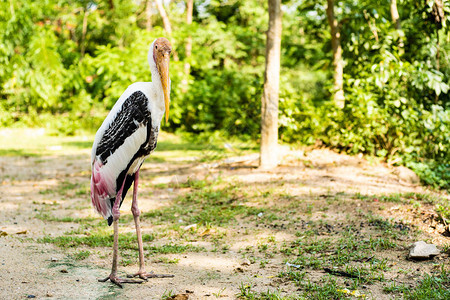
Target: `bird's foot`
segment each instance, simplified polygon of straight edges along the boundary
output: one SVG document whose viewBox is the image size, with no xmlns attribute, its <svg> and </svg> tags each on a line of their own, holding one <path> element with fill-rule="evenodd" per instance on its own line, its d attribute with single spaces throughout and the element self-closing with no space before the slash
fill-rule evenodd
<svg viewBox="0 0 450 300">
<path fill-rule="evenodd" d="M 170 278 L 174 277 L 174 275 L 168 274 L 156 274 L 153 272 L 148 273 L 144 271 L 140 271 L 134 274 L 128 275 L 126 276 L 129 278 L 139 277 L 140 279 L 147 280 L 150 278 Z"/>
<path fill-rule="evenodd" d="M 109 276 L 104 279 L 100 279 L 97 281 L 101 282 L 105 282 L 109 280 L 121 288 L 123 288 L 122 284 L 127 283 L 140 284 L 144 282 L 144 280 L 136 280 L 134 279 L 120 278 L 115 275 L 111 274 Z"/>
</svg>

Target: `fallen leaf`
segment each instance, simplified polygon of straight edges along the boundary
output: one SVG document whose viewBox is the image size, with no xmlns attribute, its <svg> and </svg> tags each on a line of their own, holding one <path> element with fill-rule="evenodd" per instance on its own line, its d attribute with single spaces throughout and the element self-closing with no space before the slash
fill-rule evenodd
<svg viewBox="0 0 450 300">
<path fill-rule="evenodd" d="M 207 229 L 202 233 L 201 232 L 200 236 L 205 236 L 210 234 L 211 230 L 209 228 Z"/>
<path fill-rule="evenodd" d="M 0 236 L 7 236 L 8 234 L 8 233 L 4 231 L 0 231 Z"/>
<path fill-rule="evenodd" d="M 23 231 L 16 232 L 16 234 L 26 234 L 27 232 L 27 230 L 23 230 Z"/>
<path fill-rule="evenodd" d="M 365 298 L 366 296 L 365 294 L 361 294 L 358 290 L 350 291 L 351 290 L 344 288 L 346 289 L 338 289 L 337 291 L 345 294 L 353 296 L 359 298 Z"/>
</svg>

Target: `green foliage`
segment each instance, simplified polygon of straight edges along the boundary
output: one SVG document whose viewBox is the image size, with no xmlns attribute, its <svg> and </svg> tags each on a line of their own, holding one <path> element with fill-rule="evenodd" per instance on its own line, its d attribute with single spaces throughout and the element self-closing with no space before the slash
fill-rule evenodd
<svg viewBox="0 0 450 300">
<path fill-rule="evenodd" d="M 331 38 L 326 13 L 326 1 L 301 1 L 283 1 L 282 64 L 280 90 L 280 137 L 284 142 L 327 146 L 351 153 L 366 153 L 397 162 L 413 169 L 426 184 L 444 188 L 450 188 L 450 129 L 449 95 L 450 59 L 449 25 L 450 1 L 443 1 L 445 18 L 437 23 L 432 11 L 433 1 L 424 2 L 408 0 L 398 1 L 401 29 L 397 30 L 391 18 L 388 2 L 368 1 L 335 1 L 335 12 L 340 31 L 344 63 L 344 89 L 346 101 L 345 110 L 337 109 L 332 100 L 332 80 L 333 76 Z M 70 135 L 81 129 L 95 130 L 127 86 L 136 81 L 150 81 L 147 59 L 148 46 L 157 37 L 166 35 L 162 28 L 162 21 L 155 9 L 152 16 L 153 30 L 146 31 L 145 1 L 86 0 L 62 1 L 39 0 L 23 3 L 19 1 L 0 1 L 0 126 L 30 125 L 51 128 L 63 134 Z M 193 24 L 186 25 L 184 1 L 170 1 L 166 8 L 174 30 L 170 40 L 180 60 L 171 60 L 171 118 L 165 129 L 171 131 L 180 130 L 200 135 L 216 132 L 258 140 L 260 128 L 260 102 L 263 84 L 265 45 L 265 33 L 268 23 L 267 2 L 261 0 L 205 1 L 197 0 L 194 5 Z M 181 88 L 184 78 L 184 65 L 188 61 L 191 67 L 185 90 Z M 192 36 L 192 56 L 186 57 L 185 41 Z"/>
</svg>

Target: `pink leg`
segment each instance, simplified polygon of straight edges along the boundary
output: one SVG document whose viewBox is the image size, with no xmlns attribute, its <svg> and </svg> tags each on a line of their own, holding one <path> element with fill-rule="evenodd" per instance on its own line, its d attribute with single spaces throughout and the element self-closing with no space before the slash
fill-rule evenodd
<svg viewBox="0 0 450 300">
<path fill-rule="evenodd" d="M 112 209 L 113 218 L 114 234 L 113 258 L 111 274 L 104 279 L 98 280 L 101 282 L 105 282 L 109 280 L 117 285 L 122 288 L 122 283 L 140 283 L 144 282 L 135 280 L 118 278 L 117 274 L 118 254 L 118 220 L 120 216 L 120 204 L 122 196 L 123 188 L 124 188 L 125 180 L 124 181 L 118 193 L 117 193 L 113 208 Z"/>
<path fill-rule="evenodd" d="M 135 174 L 134 184 L 133 197 L 132 208 L 131 208 L 133 215 L 135 223 L 137 237 L 139 252 L 139 271 L 135 274 L 127 276 L 130 277 L 139 277 L 142 279 L 146 280 L 149 278 L 161 278 L 174 277 L 174 275 L 162 274 L 154 274 L 153 272 L 149 273 L 145 272 L 144 267 L 144 260 L 143 245 L 141 232 L 139 216 L 140 216 L 140 211 L 138 207 L 137 197 L 139 170 Z"/>
</svg>

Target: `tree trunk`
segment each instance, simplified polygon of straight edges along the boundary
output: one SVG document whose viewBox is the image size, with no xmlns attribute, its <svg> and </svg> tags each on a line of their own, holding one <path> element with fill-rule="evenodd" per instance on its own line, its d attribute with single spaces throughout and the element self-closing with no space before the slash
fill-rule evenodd
<svg viewBox="0 0 450 300">
<path fill-rule="evenodd" d="M 152 2 L 151 0 L 147 0 L 146 3 L 146 29 L 147 31 L 151 31 L 152 29 L 152 19 L 151 21 L 152 13 Z"/>
<path fill-rule="evenodd" d="M 264 88 L 262 98 L 261 121 L 261 135 L 260 158 L 260 168 L 271 168 L 277 166 L 278 162 L 278 112 L 279 92 L 280 70 L 281 41 L 282 27 L 282 23 L 281 0 L 268 0 L 269 8 L 269 27 L 267 32 L 266 51 L 265 76 Z"/>
<path fill-rule="evenodd" d="M 390 7 L 391 17 L 395 27 L 397 31 L 400 31 L 401 29 L 401 25 L 398 11 L 397 6 L 396 0 L 390 0 Z M 399 37 L 398 45 L 399 47 L 399 53 L 400 55 L 404 54 L 404 43 L 402 37 Z"/>
<path fill-rule="evenodd" d="M 434 18 L 434 22 L 436 26 L 436 67 L 437 71 L 440 71 L 440 40 L 439 31 L 443 26 L 445 19 L 444 5 L 442 0 L 434 0 L 433 6 L 432 8 L 432 12 L 431 12 Z M 435 103 L 438 103 L 439 97 L 438 93 L 437 95 L 436 93 L 435 99 Z"/>
<path fill-rule="evenodd" d="M 155 3 L 156 1 L 157 8 L 163 21 L 164 28 L 165 30 L 168 34 L 170 37 L 172 34 L 172 30 L 170 21 L 167 15 L 163 5 L 162 0 L 156 0 Z"/>
<path fill-rule="evenodd" d="M 399 18 L 399 14 L 398 12 L 396 0 L 391 0 L 390 3 L 390 7 L 391 17 L 396 29 L 399 30 L 401 29 L 400 19 Z"/>
<path fill-rule="evenodd" d="M 340 42 L 339 24 L 335 17 L 334 12 L 334 0 L 327 0 L 327 16 L 331 32 L 331 40 L 333 53 L 334 79 L 334 85 L 333 90 L 334 96 L 334 100 L 336 104 L 339 108 L 343 108 L 345 104 L 345 100 L 343 86 L 343 69 L 342 50 Z"/>
<path fill-rule="evenodd" d="M 163 5 L 162 0 L 155 0 L 157 8 L 163 21 L 164 28 L 170 38 L 172 35 L 172 30 L 170 21 L 168 15 L 167 15 Z M 174 48 L 172 53 L 174 60 L 175 61 L 179 61 L 178 55 Z"/>
<path fill-rule="evenodd" d="M 189 35 L 186 41 L 185 51 L 186 55 L 186 61 L 184 64 L 184 77 L 182 81 L 182 86 L 181 88 L 183 93 L 187 92 L 189 73 L 190 75 L 190 66 L 189 59 L 191 55 L 192 49 L 192 37 L 193 36 Z M 186 19 L 187 25 L 188 25 L 192 24 L 193 6 L 193 0 L 187 0 L 186 7 Z"/>
</svg>

